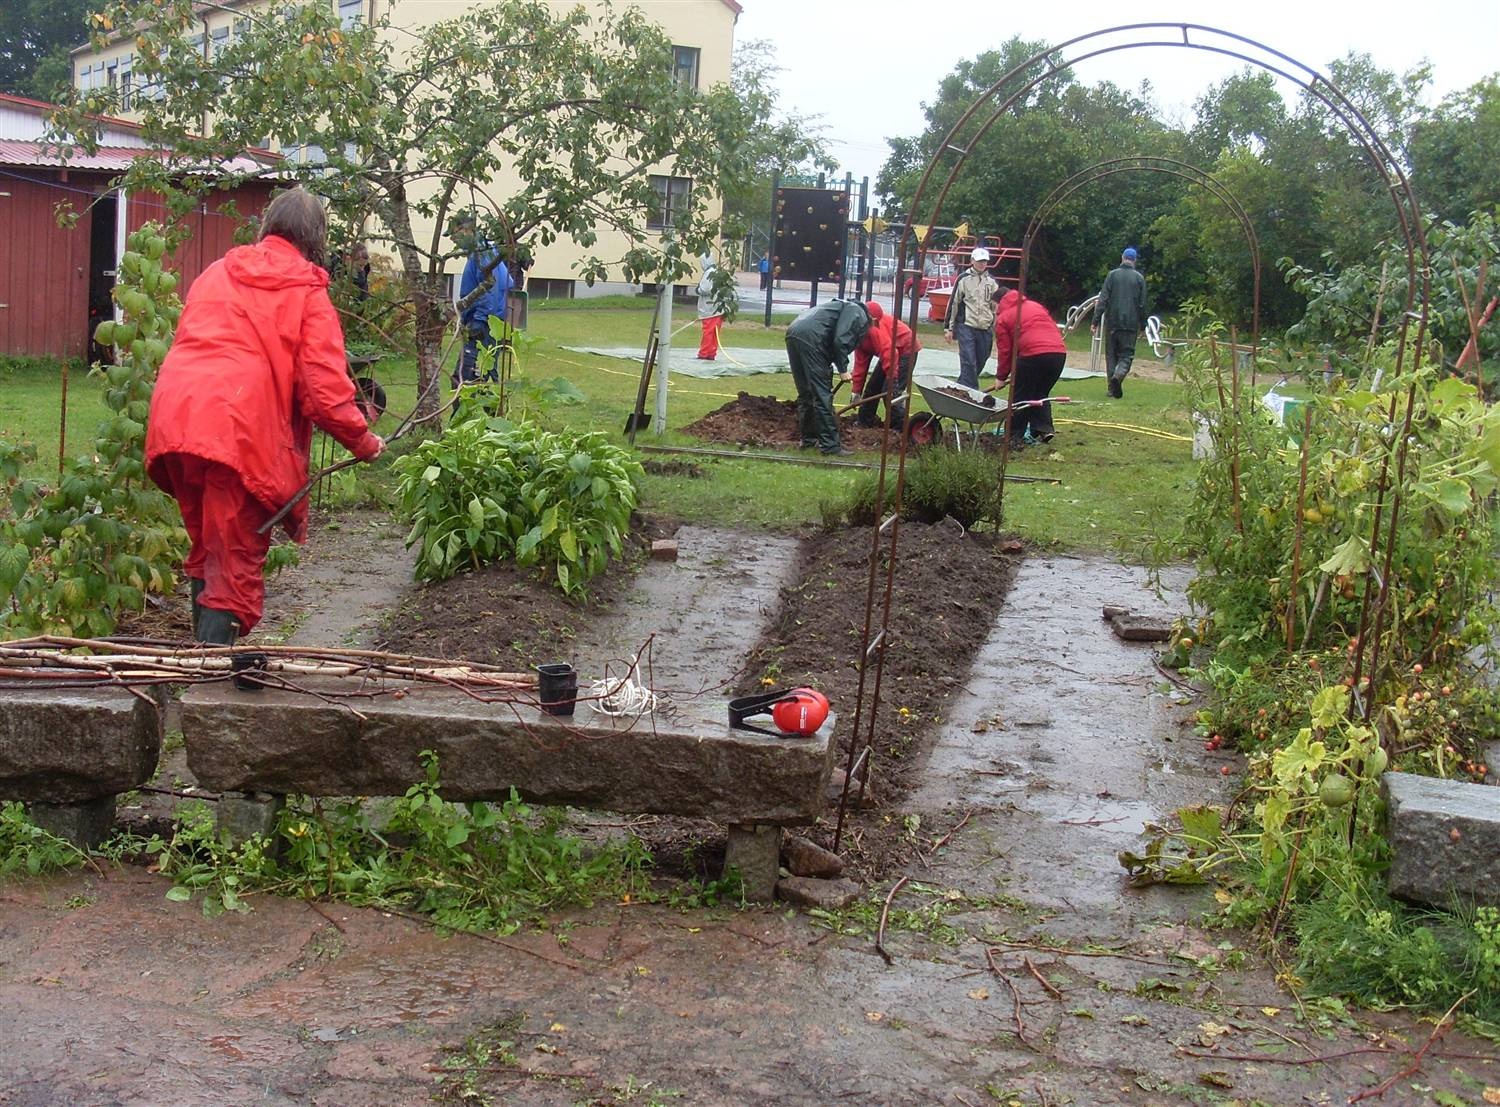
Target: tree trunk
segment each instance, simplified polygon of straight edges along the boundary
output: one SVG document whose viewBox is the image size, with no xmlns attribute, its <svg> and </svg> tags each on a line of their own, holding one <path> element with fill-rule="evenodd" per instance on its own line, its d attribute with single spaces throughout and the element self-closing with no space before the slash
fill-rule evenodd
<svg viewBox="0 0 1500 1107">
<path fill-rule="evenodd" d="M 416 248 L 409 209 L 403 184 L 398 180 L 385 189 L 381 215 L 396 242 L 404 277 L 414 307 L 414 332 L 418 399 L 415 413 L 416 419 L 427 419 L 430 426 L 437 430 L 440 424 L 429 418 L 439 410 L 442 400 L 439 379 L 442 370 L 443 342 L 446 330 L 441 274 L 425 269 L 423 256 Z"/>
</svg>

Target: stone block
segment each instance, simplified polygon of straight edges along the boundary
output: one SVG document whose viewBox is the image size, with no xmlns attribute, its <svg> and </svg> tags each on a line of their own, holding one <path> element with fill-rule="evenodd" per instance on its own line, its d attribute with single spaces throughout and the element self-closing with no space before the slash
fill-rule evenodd
<svg viewBox="0 0 1500 1107">
<path fill-rule="evenodd" d="M 724 823 L 809 824 L 823 812 L 823 787 L 831 767 L 833 715 L 812 737 L 785 737 L 729 728 L 723 701 L 688 701 L 654 717 L 616 719 L 593 710 L 586 698 L 571 717 L 544 716 L 532 702 L 485 703 L 437 685 L 391 683 L 404 697 L 361 698 L 349 706 L 277 688 L 243 694 L 224 684 L 194 686 L 184 697 L 180 708 L 188 766 L 200 786 L 211 791 L 298 793 L 316 796 L 398 796 L 424 776 L 419 754 L 430 749 L 439 755 L 443 796 L 456 801 L 505 800 L 513 787 L 529 801 L 635 813 L 695 815 Z M 328 695 L 350 690 L 351 685 L 309 680 L 306 686 Z"/>
<path fill-rule="evenodd" d="M 866 777 L 862 795 L 859 781 L 857 777 L 849 789 L 848 802 L 850 809 L 864 809 L 874 806 L 876 799 L 876 789 L 872 773 Z M 826 788 L 826 795 L 828 804 L 835 807 L 839 804 L 842 796 L 846 775 L 843 769 L 833 769 L 829 777 Z"/>
<path fill-rule="evenodd" d="M 83 849 L 90 850 L 103 843 L 112 831 L 116 814 L 116 799 L 113 794 L 91 800 L 74 803 L 62 803 L 32 802 L 28 807 L 30 818 L 38 827 Z"/>
<path fill-rule="evenodd" d="M 744 899 L 755 902 L 771 902 L 774 898 L 779 872 L 782 832 L 780 825 L 745 825 L 731 824 L 728 829 L 724 867 L 726 875 L 731 869 L 737 870 L 741 879 Z"/>
<path fill-rule="evenodd" d="M 1491 786 L 1393 772 L 1384 774 L 1382 784 L 1387 803 L 1387 832 L 1393 855 L 1387 883 L 1392 895 L 1442 908 L 1449 908 L 1456 901 L 1500 906 L 1500 792 Z"/>
<path fill-rule="evenodd" d="M 159 719 L 155 705 L 118 688 L 0 691 L 0 798 L 52 804 L 76 804 L 124 793 L 149 781 L 156 769 L 161 743 Z"/>
<path fill-rule="evenodd" d="M 285 803 L 284 796 L 268 793 L 231 793 L 221 795 L 216 812 L 218 829 L 233 843 L 239 843 L 256 836 L 270 837 Z"/>
<path fill-rule="evenodd" d="M 829 878 L 840 876 L 843 870 L 843 861 L 838 855 L 801 836 L 787 836 L 782 848 L 787 869 L 795 876 L 804 877 Z"/>
<path fill-rule="evenodd" d="M 857 900 L 862 893 L 862 887 L 856 882 L 844 878 L 829 880 L 795 876 L 782 879 L 775 884 L 776 897 L 800 907 L 837 910 Z"/>
<path fill-rule="evenodd" d="M 1116 635 L 1127 641 L 1166 641 L 1171 638 L 1174 619 L 1165 617 L 1147 616 L 1129 613 L 1116 616 L 1110 620 L 1110 624 Z"/>
<path fill-rule="evenodd" d="M 652 542 L 650 554 L 652 560 L 674 561 L 678 559 L 679 548 L 676 539 L 659 539 Z"/>
</svg>

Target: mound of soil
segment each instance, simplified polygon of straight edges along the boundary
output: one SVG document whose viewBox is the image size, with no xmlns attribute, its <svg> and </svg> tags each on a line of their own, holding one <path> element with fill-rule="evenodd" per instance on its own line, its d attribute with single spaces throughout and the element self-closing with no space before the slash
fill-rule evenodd
<svg viewBox="0 0 1500 1107">
<path fill-rule="evenodd" d="M 795 401 L 754 395 L 741 391 L 736 398 L 684 428 L 685 433 L 706 441 L 755 447 L 780 449 L 799 445 L 801 440 Z M 839 419 L 840 434 L 845 445 L 854 450 L 879 450 L 881 442 L 882 429 L 858 427 L 854 413 L 850 413 Z M 849 401 L 847 393 L 835 397 L 835 408 Z"/>
<path fill-rule="evenodd" d="M 950 521 L 931 525 L 903 522 L 899 537 L 899 564 L 894 586 L 872 753 L 878 803 L 888 803 L 906 789 L 934 726 L 947 717 L 949 701 L 959 692 L 1015 577 L 1022 545 L 1016 539 L 964 532 Z M 828 696 L 838 716 L 839 767 L 846 765 L 853 734 L 860 676 L 858 658 L 865 620 L 868 570 L 873 534 L 867 527 L 824 531 L 806 541 L 797 582 L 783 590 L 780 610 L 751 654 L 740 694 L 762 690 L 765 679 L 778 687 L 817 686 Z M 885 542 L 882 538 L 882 568 L 877 580 L 871 635 L 878 631 L 885 586 Z M 859 742 L 863 742 L 874 692 L 874 665 L 867 674 Z"/>
<path fill-rule="evenodd" d="M 398 607 L 379 639 L 378 648 L 395 652 L 509 666 L 522 670 L 567 654 L 560 646 L 575 637 L 577 628 L 609 608 L 628 588 L 637 569 L 648 553 L 653 540 L 674 534 L 678 524 L 639 514 L 633 520 L 625 556 L 611 560 L 604 573 L 590 582 L 587 600 L 569 599 L 539 569 L 523 569 L 510 562 L 491 563 L 477 570 L 415 587 Z"/>
</svg>

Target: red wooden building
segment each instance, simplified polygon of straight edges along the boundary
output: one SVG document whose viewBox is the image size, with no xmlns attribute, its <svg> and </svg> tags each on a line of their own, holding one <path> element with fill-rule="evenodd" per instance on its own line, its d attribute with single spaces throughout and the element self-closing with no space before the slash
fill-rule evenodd
<svg viewBox="0 0 1500 1107">
<path fill-rule="evenodd" d="M 149 220 L 166 218 L 160 198 L 150 193 L 126 194 L 114 184 L 132 160 L 150 149 L 135 126 L 125 121 L 107 120 L 96 153 L 76 152 L 65 162 L 45 139 L 45 121 L 51 105 L 0 93 L 0 354 L 90 358 L 94 324 L 114 313 L 110 293 L 128 234 Z M 210 263 L 231 248 L 241 218 L 260 214 L 276 182 L 256 181 L 225 190 L 190 216 L 190 238 L 168 261 L 180 274 L 179 294 Z M 60 227 L 56 212 L 66 202 L 79 217 L 72 226 Z M 247 158 L 237 169 L 258 167 Z M 229 204 L 239 217 L 222 210 Z"/>
</svg>

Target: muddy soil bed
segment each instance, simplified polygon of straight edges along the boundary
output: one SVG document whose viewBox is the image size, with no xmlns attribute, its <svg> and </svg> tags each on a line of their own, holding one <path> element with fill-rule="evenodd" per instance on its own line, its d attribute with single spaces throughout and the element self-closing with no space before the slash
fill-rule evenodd
<svg viewBox="0 0 1500 1107">
<path fill-rule="evenodd" d="M 867 837 L 891 823 L 878 813 L 899 801 L 913 784 L 934 726 L 947 717 L 950 702 L 963 690 L 973 659 L 984 644 L 1018 569 L 1022 544 L 1014 538 L 970 533 L 950 521 L 931 525 L 903 522 L 899 537 L 899 567 L 892 596 L 889 629 L 873 735 L 871 804 L 859 820 Z M 874 690 L 874 667 L 866 676 L 864 719 L 857 737 L 854 730 L 872 532 L 868 527 L 825 530 L 805 540 L 796 583 L 783 590 L 781 606 L 751 653 L 740 694 L 763 690 L 766 680 L 778 687 L 813 686 L 825 692 L 839 717 L 836 732 L 838 767 L 847 765 L 851 743 L 863 743 Z M 863 877 L 877 876 L 898 858 L 872 839 L 861 853 Z M 878 631 L 885 584 L 883 539 L 882 570 L 878 576 L 871 636 Z"/>
<path fill-rule="evenodd" d="M 576 636 L 579 626 L 605 612 L 630 590 L 632 579 L 654 540 L 673 534 L 679 524 L 655 516 L 637 515 L 633 520 L 625 557 L 612 559 L 604 573 L 590 582 L 587 599 L 567 598 L 542 572 L 503 561 L 413 588 L 398 606 L 379 636 L 379 648 L 400 653 L 517 667 L 521 670 L 568 655 L 566 644 Z"/>
<path fill-rule="evenodd" d="M 783 448 L 799 446 L 801 441 L 795 401 L 756 395 L 741 391 L 736 398 L 684 428 L 684 432 L 706 441 L 762 448 Z M 857 450 L 879 450 L 883 431 L 879 428 L 859 428 L 855 416 L 851 413 L 839 418 L 840 433 L 845 446 Z M 834 396 L 835 410 L 849 399 L 848 393 Z"/>
</svg>

